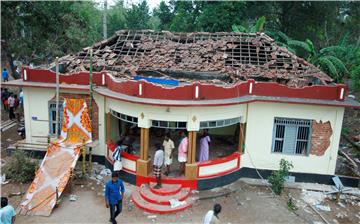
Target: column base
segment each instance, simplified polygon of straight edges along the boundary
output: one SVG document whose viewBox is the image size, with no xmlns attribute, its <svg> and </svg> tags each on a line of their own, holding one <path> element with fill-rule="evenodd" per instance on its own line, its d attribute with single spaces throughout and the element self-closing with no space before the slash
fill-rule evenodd
<svg viewBox="0 0 360 224">
<path fill-rule="evenodd" d="M 196 180 L 197 178 L 197 176 L 198 168 L 196 163 L 191 163 L 193 164 L 184 164 L 186 165 L 185 168 L 185 177 L 188 179 L 192 180 Z"/>
<path fill-rule="evenodd" d="M 151 170 L 151 161 L 150 159 L 146 160 L 138 159 L 136 163 L 136 172 L 137 170 L 136 174 L 140 176 L 146 177 L 150 174 Z"/>
</svg>

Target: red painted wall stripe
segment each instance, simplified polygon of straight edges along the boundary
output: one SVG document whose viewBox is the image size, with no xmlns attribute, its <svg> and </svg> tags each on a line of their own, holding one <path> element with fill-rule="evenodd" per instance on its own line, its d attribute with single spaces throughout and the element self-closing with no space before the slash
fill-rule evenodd
<svg viewBox="0 0 360 224">
<path fill-rule="evenodd" d="M 210 84 L 193 83 L 177 87 L 168 88 L 141 80 L 137 81 L 133 80 L 116 80 L 105 72 L 93 72 L 93 82 L 95 85 L 102 86 L 102 76 L 105 75 L 105 82 L 104 86 L 113 91 L 118 93 L 145 98 L 173 100 L 211 100 L 235 98 L 248 95 L 268 96 L 311 99 L 330 100 L 345 100 L 340 98 L 341 89 L 344 88 L 344 96 L 347 96 L 347 87 L 343 84 L 324 86 L 308 86 L 300 88 L 293 88 L 274 82 L 256 82 L 252 80 L 237 83 L 229 87 Z M 27 77 L 25 81 L 48 83 L 56 83 L 56 74 L 49 70 L 35 69 L 27 68 L 23 68 L 23 72 L 26 69 Z M 68 75 L 60 74 L 60 82 L 70 84 L 89 85 L 89 72 L 80 72 Z M 195 99 L 195 89 L 197 85 L 199 89 L 199 96 Z M 139 94 L 139 84 L 142 84 L 142 92 L 141 97 Z M 250 94 L 250 83 L 252 83 L 252 90 Z"/>
</svg>

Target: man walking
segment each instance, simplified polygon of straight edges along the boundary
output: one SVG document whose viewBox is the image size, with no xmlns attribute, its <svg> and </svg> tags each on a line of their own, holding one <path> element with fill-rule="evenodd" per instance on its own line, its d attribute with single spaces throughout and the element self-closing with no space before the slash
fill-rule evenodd
<svg viewBox="0 0 360 224">
<path fill-rule="evenodd" d="M 8 204 L 8 199 L 5 197 L 1 197 L 1 201 L 0 218 L 0 223 L 3 224 L 14 224 L 15 222 L 16 213 L 14 209 L 11 205 Z"/>
<path fill-rule="evenodd" d="M 15 119 L 15 112 L 14 114 L 15 106 L 15 97 L 14 99 L 13 95 L 12 93 L 8 99 L 9 112 L 9 116 L 10 120 Z"/>
<path fill-rule="evenodd" d="M 5 69 L 7 68 L 4 68 L 2 73 L 3 81 L 5 82 L 10 81 L 8 79 L 9 75 L 7 70 Z"/>
<path fill-rule="evenodd" d="M 125 189 L 123 183 L 121 179 L 118 179 L 118 176 L 116 172 L 112 172 L 112 179 L 106 184 L 105 191 L 105 199 L 106 207 L 109 208 L 110 206 L 110 219 L 109 221 L 113 224 L 117 224 L 116 217 L 121 213 L 122 209 L 122 202 L 124 199 L 124 195 Z"/>
<path fill-rule="evenodd" d="M 164 161 L 164 152 L 162 147 L 160 143 L 156 143 L 155 146 L 157 150 L 155 153 L 153 165 L 153 171 L 154 175 L 156 178 L 157 184 L 153 187 L 156 189 L 160 188 L 162 187 L 161 182 L 161 171 Z"/>
<path fill-rule="evenodd" d="M 170 133 L 167 133 L 164 140 L 163 145 L 165 156 L 165 161 L 164 161 L 166 168 L 165 175 L 168 176 L 170 172 L 170 166 L 172 163 L 172 158 L 174 146 L 174 142 L 170 139 Z"/>
</svg>

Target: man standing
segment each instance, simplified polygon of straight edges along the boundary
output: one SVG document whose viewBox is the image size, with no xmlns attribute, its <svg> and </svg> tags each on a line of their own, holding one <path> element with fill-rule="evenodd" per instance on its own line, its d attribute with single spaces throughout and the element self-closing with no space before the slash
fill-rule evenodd
<svg viewBox="0 0 360 224">
<path fill-rule="evenodd" d="M 8 204 L 8 199 L 5 197 L 1 197 L 1 201 L 0 218 L 0 223 L 3 224 L 13 224 L 15 223 L 16 213 L 14 209 L 11 205 Z"/>
<path fill-rule="evenodd" d="M 180 177 L 185 171 L 185 164 L 187 160 L 188 141 L 188 138 L 184 130 L 182 133 L 181 131 L 181 139 L 180 143 L 178 147 L 178 160 L 180 164 L 180 168 L 179 175 Z"/>
<path fill-rule="evenodd" d="M 220 204 L 215 204 L 213 210 L 208 211 L 204 218 L 203 223 L 204 224 L 218 224 L 220 223 L 219 218 L 218 216 L 221 211 L 222 208 Z"/>
<path fill-rule="evenodd" d="M 117 173 L 113 172 L 112 175 L 112 179 L 106 184 L 105 191 L 105 199 L 106 207 L 109 208 L 110 206 L 110 222 L 112 222 L 112 224 L 117 224 L 116 220 L 115 218 L 121 213 L 122 209 L 122 202 L 124 199 L 124 195 L 125 189 L 123 183 L 121 179 L 118 179 L 118 177 Z"/>
<path fill-rule="evenodd" d="M 156 178 L 157 184 L 153 187 L 156 189 L 158 189 L 162 187 L 161 182 L 161 171 L 164 161 L 164 152 L 162 147 L 160 143 L 156 143 L 155 146 L 157 150 L 155 153 L 153 165 L 153 171 L 154 175 Z"/>
<path fill-rule="evenodd" d="M 15 97 L 14 99 L 13 95 L 12 93 L 8 99 L 9 112 L 9 116 L 10 120 L 14 119 L 15 117 L 14 111 L 15 107 Z"/>
<path fill-rule="evenodd" d="M 7 70 L 5 69 L 7 68 L 4 68 L 2 73 L 3 81 L 5 82 L 10 81 L 8 79 L 9 75 Z"/>
<path fill-rule="evenodd" d="M 165 159 L 164 164 L 165 162 L 166 170 L 165 175 L 168 176 L 170 172 L 170 166 L 172 163 L 172 158 L 174 146 L 174 142 L 170 139 L 170 133 L 167 133 L 165 136 L 164 143 L 163 141 L 163 146 L 165 154 Z"/>
</svg>

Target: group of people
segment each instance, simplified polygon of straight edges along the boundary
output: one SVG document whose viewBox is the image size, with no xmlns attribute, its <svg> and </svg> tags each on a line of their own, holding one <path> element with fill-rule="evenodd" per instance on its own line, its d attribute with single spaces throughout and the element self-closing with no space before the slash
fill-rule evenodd
<svg viewBox="0 0 360 224">
<path fill-rule="evenodd" d="M 114 172 L 113 171 L 111 180 L 108 181 L 105 187 L 105 202 L 106 208 L 109 208 L 110 212 L 110 218 L 109 222 L 113 224 L 117 224 L 116 218 L 122 211 L 123 201 L 125 201 L 125 188 L 122 180 L 118 177 L 118 173 Z M 203 219 L 203 224 L 218 224 L 220 223 L 219 219 L 219 215 L 223 207 L 219 204 L 215 204 L 212 210 L 209 210 L 206 214 Z M 7 209 L 8 213 L 7 217 L 8 219 L 12 217 L 15 219 L 15 212 L 12 207 Z M 3 208 L 3 201 L 1 205 Z"/>
<path fill-rule="evenodd" d="M 11 92 L 7 91 L 9 90 L 5 88 L 3 89 L 1 89 L 1 98 L 4 110 L 8 112 L 9 114 L 9 119 L 12 120 L 16 118 L 16 116 L 15 114 L 18 109 L 19 108 L 20 108 L 23 103 L 23 93 L 21 90 L 20 94 L 20 97 L 18 98 L 17 94 L 15 94 Z"/>
<path fill-rule="evenodd" d="M 154 188 L 161 188 L 161 178 L 162 168 L 165 164 L 165 176 L 169 175 L 170 171 L 170 167 L 173 161 L 173 156 L 175 147 L 174 142 L 171 138 L 169 133 L 167 133 L 162 144 L 158 143 L 155 144 L 156 150 L 153 163 L 153 173 L 157 180 L 157 184 Z M 180 135 L 180 139 L 178 149 L 179 174 L 179 176 L 183 175 L 185 170 L 185 164 L 187 161 L 187 154 L 189 141 L 187 136 L 187 132 L 182 131 Z M 200 162 L 209 160 L 209 150 L 210 138 L 207 130 L 204 130 L 202 135 L 200 139 L 200 147 L 199 160 Z"/>
</svg>

